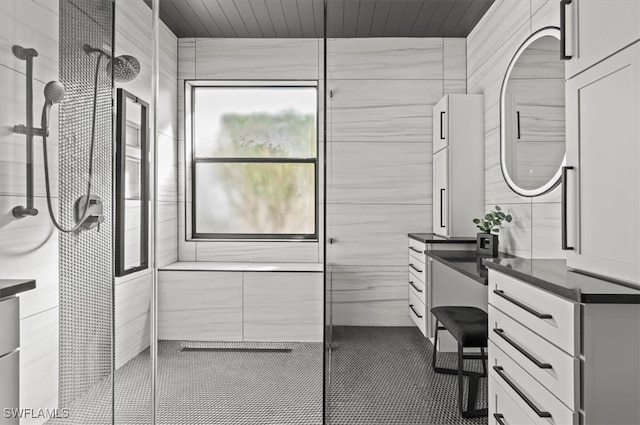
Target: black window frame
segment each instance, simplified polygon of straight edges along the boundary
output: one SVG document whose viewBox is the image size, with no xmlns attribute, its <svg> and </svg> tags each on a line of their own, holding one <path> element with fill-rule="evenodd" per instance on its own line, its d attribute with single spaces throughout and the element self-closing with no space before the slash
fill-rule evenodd
<svg viewBox="0 0 640 425">
<path fill-rule="evenodd" d="M 185 82 L 185 90 L 190 89 L 190 104 L 188 105 L 191 119 L 189 140 L 191 153 L 189 160 L 191 181 L 190 187 L 191 197 L 191 240 L 239 241 L 319 241 L 319 169 L 318 165 L 319 149 L 319 114 L 318 81 L 312 80 L 289 81 L 285 82 L 279 81 L 262 81 L 258 82 L 250 81 L 228 81 L 193 80 Z M 196 157 L 195 140 L 195 91 L 202 87 L 231 89 L 262 88 L 276 89 L 281 88 L 315 88 L 316 99 L 315 120 L 316 146 L 314 158 L 276 158 L 232 157 L 221 158 L 209 157 Z M 274 163 L 312 164 L 314 169 L 314 233 L 306 234 L 276 233 L 213 233 L 197 232 L 196 224 L 197 216 L 197 196 L 196 165 L 206 163 Z"/>
</svg>

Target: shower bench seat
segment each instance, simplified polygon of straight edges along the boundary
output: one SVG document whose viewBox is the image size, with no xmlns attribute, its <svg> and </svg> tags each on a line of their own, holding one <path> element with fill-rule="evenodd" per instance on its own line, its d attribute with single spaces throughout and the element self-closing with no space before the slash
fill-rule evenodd
<svg viewBox="0 0 640 425">
<path fill-rule="evenodd" d="M 247 262 L 178 262 L 159 268 L 158 333 L 159 339 L 172 340 L 216 341 L 304 341 L 321 342 L 323 337 L 323 307 L 324 284 L 322 263 L 269 263 Z"/>
</svg>

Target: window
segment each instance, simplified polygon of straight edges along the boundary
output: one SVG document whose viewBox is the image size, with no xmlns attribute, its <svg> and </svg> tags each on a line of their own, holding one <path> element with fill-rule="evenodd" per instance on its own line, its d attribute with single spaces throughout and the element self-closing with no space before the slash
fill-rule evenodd
<svg viewBox="0 0 640 425">
<path fill-rule="evenodd" d="M 192 144 L 191 148 L 192 232 L 193 238 L 220 239 L 317 239 L 317 82 L 232 84 L 197 81 L 188 83 L 190 90 Z"/>
</svg>

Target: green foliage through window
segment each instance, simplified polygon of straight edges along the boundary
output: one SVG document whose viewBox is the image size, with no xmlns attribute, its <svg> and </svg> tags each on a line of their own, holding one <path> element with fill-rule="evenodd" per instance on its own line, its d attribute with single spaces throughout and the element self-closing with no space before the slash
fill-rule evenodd
<svg viewBox="0 0 640 425">
<path fill-rule="evenodd" d="M 195 212 L 194 233 L 197 237 L 261 238 L 305 238 L 316 237 L 316 215 L 317 130 L 316 113 L 306 113 L 293 107 L 284 110 L 272 111 L 239 112 L 231 111 L 211 118 L 218 131 L 208 140 L 194 135 L 200 145 L 207 144 L 200 150 L 210 154 L 205 157 L 194 157 L 195 198 L 194 203 Z M 316 87 L 302 89 L 315 91 Z"/>
</svg>

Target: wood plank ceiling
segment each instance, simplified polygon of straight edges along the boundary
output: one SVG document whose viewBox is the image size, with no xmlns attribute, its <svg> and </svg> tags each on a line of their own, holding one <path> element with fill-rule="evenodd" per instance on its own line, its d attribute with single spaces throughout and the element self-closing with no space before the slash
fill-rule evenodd
<svg viewBox="0 0 640 425">
<path fill-rule="evenodd" d="M 324 0 L 160 0 L 160 17 L 179 38 L 190 37 L 242 38 L 318 38 L 323 36 Z M 495 0 L 327 0 L 327 30 L 329 38 L 386 37 L 466 37 Z M 149 5 L 152 0 L 145 0 Z"/>
</svg>

